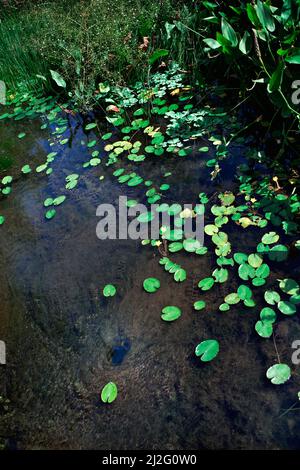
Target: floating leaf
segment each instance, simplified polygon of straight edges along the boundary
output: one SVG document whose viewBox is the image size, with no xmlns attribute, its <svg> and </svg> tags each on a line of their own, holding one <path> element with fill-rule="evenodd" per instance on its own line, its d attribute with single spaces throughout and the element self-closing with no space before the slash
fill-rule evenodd
<svg viewBox="0 0 300 470">
<path fill-rule="evenodd" d="M 231 305 L 236 304 L 240 301 L 240 297 L 239 296 L 237 293 L 230 293 L 232 294 L 228 294 L 224 299 L 227 304 Z"/>
<path fill-rule="evenodd" d="M 56 214 L 56 210 L 53 208 L 49 210 L 48 210 L 45 215 L 45 217 L 49 220 L 53 218 Z"/>
<path fill-rule="evenodd" d="M 278 306 L 278 308 L 283 314 L 287 315 L 291 315 L 295 314 L 297 310 L 294 304 L 288 301 L 280 301 L 277 306 Z"/>
<path fill-rule="evenodd" d="M 145 291 L 149 293 L 153 293 L 157 291 L 160 287 L 160 282 L 158 279 L 154 278 L 148 278 L 144 280 L 143 285 Z"/>
<path fill-rule="evenodd" d="M 177 282 L 181 282 L 185 281 L 187 276 L 186 271 L 182 268 L 180 268 L 176 270 L 174 274 L 174 280 Z"/>
<path fill-rule="evenodd" d="M 273 331 L 273 327 L 271 322 L 258 321 L 255 325 L 255 329 L 256 331 L 259 335 L 260 336 L 264 338 L 268 338 L 272 336 Z"/>
<path fill-rule="evenodd" d="M 289 366 L 285 364 L 275 364 L 268 369 L 266 374 L 267 378 L 271 380 L 272 383 L 277 385 L 285 383 L 291 376 L 291 371 Z"/>
<path fill-rule="evenodd" d="M 271 305 L 275 305 L 277 303 L 281 300 L 280 296 L 276 291 L 268 290 L 264 293 L 264 297 L 267 303 Z"/>
<path fill-rule="evenodd" d="M 116 293 L 116 288 L 115 286 L 111 284 L 107 284 L 103 289 L 103 295 L 106 297 L 113 297 Z"/>
<path fill-rule="evenodd" d="M 200 357 L 201 361 L 205 362 L 209 362 L 217 356 L 219 352 L 219 344 L 218 340 L 211 339 L 203 341 L 196 346 L 195 351 L 195 356 Z"/>
<path fill-rule="evenodd" d="M 276 243 L 279 239 L 279 235 L 275 232 L 270 232 L 266 234 L 262 237 L 262 243 L 266 244 L 267 245 Z"/>
<path fill-rule="evenodd" d="M 251 254 L 250 256 L 249 254 L 248 261 L 249 265 L 253 267 L 253 268 L 257 268 L 262 264 L 263 260 L 261 256 L 257 254 Z"/>
<path fill-rule="evenodd" d="M 288 278 L 284 278 L 286 279 L 281 280 L 279 284 L 279 286 L 284 293 L 291 295 L 298 293 L 299 289 L 299 285 L 295 280 Z"/>
<path fill-rule="evenodd" d="M 207 277 L 209 278 L 205 278 L 199 281 L 198 286 L 198 287 L 204 291 L 211 289 L 212 286 L 214 285 L 215 281 L 212 277 Z"/>
<path fill-rule="evenodd" d="M 196 301 L 194 304 L 194 309 L 198 311 L 204 309 L 206 305 L 206 302 L 202 300 L 198 300 L 200 301 Z"/>
<path fill-rule="evenodd" d="M 271 308 L 267 307 L 264 307 L 261 311 L 260 313 L 260 317 L 263 322 L 267 322 L 274 323 L 276 319 L 276 315 L 275 311 Z"/>
<path fill-rule="evenodd" d="M 116 383 L 110 382 L 103 387 L 101 394 L 101 398 L 102 402 L 107 403 L 112 403 L 117 397 L 118 392 Z"/>
<path fill-rule="evenodd" d="M 181 315 L 181 309 L 175 306 L 167 306 L 162 309 L 161 319 L 165 321 L 170 322 L 177 320 Z"/>
</svg>

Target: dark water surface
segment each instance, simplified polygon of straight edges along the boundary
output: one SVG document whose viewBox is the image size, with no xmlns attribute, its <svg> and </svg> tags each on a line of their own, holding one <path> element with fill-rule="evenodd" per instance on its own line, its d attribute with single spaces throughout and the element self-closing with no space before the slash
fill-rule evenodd
<svg viewBox="0 0 300 470">
<path fill-rule="evenodd" d="M 265 377 L 266 368 L 278 361 L 273 341 L 259 338 L 253 328 L 258 316 L 257 309 L 244 309 L 238 306 L 225 313 L 218 311 L 222 298 L 238 286 L 238 278 L 231 277 L 229 283 L 221 284 L 201 295 L 197 286 L 198 280 L 211 274 L 214 263 L 214 255 L 196 256 L 185 253 L 170 255 L 187 270 L 188 280 L 180 285 L 158 264 L 159 252 L 132 240 L 101 241 L 96 238 L 96 207 L 103 202 L 117 204 L 120 194 L 137 199 L 143 190 L 119 185 L 106 164 L 90 169 L 81 169 L 91 152 L 80 143 L 87 138 L 79 125 L 71 119 L 72 144 L 60 147 L 50 177 L 35 173 L 19 177 L 21 166 L 29 162 L 33 168 L 44 161 L 47 154 L 57 148 L 49 146 L 49 130 L 40 130 L 41 121 L 0 122 L 1 159 L 7 158 L 11 167 L 6 174 L 16 175 L 11 196 L 0 201 L 0 212 L 7 218 L 0 230 L 0 338 L 7 343 L 7 366 L 0 366 L 0 394 L 10 400 L 9 410 L 0 409 L 0 438 L 9 448 L 28 449 L 251 449 L 296 448 L 300 446 L 300 429 L 299 410 L 279 416 L 296 401 L 300 382 L 296 375 L 284 386 L 273 386 Z M 167 202 L 195 202 L 198 193 L 234 189 L 232 157 L 227 160 L 221 179 L 211 183 L 203 157 L 197 156 L 179 159 L 154 157 L 136 167 L 129 162 L 122 164 L 159 184 L 166 182 L 172 184 Z M 276 342 L 282 361 L 290 364 L 292 341 L 300 337 L 299 319 L 295 316 L 277 323 Z M 220 343 L 220 355 L 209 364 L 201 363 L 194 355 L 194 347 L 206 338 L 217 338 Z M 249 228 L 250 238 L 241 230 L 230 234 L 235 249 L 249 250 L 262 236 Z M 45 220 L 44 198 L 67 194 L 66 202 L 58 207 L 56 217 L 50 221 Z M 102 404 L 99 397 L 102 387 L 109 381 L 117 382 L 119 396 L 111 406 Z M 161 322 L 160 311 L 166 305 L 177 305 L 182 308 L 182 317 L 171 325 Z M 162 285 L 156 294 L 148 295 L 141 285 L 146 277 L 158 277 Z M 65 176 L 74 172 L 81 175 L 78 187 L 71 191 L 65 190 Z M 104 299 L 100 292 L 106 283 L 114 283 L 119 290 L 115 298 Z M 209 307 L 199 313 L 193 310 L 193 303 L 202 297 Z M 297 259 L 286 264 L 286 271 L 296 279 Z M 241 161 L 241 149 L 237 147 L 232 151 L 235 163 Z M 271 276 L 271 281 L 283 275 L 276 267 Z M 24 129 L 28 135 L 20 141 L 16 136 Z M 167 170 L 173 173 L 167 180 L 162 177 Z"/>
</svg>

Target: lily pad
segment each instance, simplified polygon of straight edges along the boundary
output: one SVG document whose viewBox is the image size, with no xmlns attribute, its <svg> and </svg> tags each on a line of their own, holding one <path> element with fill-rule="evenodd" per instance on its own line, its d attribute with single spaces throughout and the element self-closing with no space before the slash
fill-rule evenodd
<svg viewBox="0 0 300 470">
<path fill-rule="evenodd" d="M 106 297 L 113 297 L 116 293 L 116 288 L 115 286 L 111 284 L 107 284 L 103 289 L 103 295 Z"/>
<path fill-rule="evenodd" d="M 117 397 L 118 392 L 117 387 L 117 385 L 113 382 L 108 382 L 103 388 L 101 394 L 101 398 L 102 402 L 107 403 L 112 403 Z"/>
<path fill-rule="evenodd" d="M 144 280 L 143 285 L 145 291 L 149 293 L 153 293 L 157 291 L 160 287 L 160 281 L 156 278 L 148 278 Z"/>
<path fill-rule="evenodd" d="M 291 376 L 291 370 L 289 366 L 285 364 L 275 364 L 268 369 L 266 374 L 267 378 L 271 380 L 272 383 L 277 385 L 282 384 L 283 384 L 288 381 Z"/>
<path fill-rule="evenodd" d="M 194 309 L 198 311 L 204 309 L 206 305 L 206 302 L 202 300 L 198 300 L 200 301 L 196 301 L 194 304 Z"/>
<path fill-rule="evenodd" d="M 196 346 L 195 351 L 195 355 L 200 358 L 202 362 L 208 362 L 215 358 L 218 355 L 219 351 L 219 343 L 217 340 L 213 339 L 210 339 L 203 341 Z"/>
<path fill-rule="evenodd" d="M 162 309 L 161 319 L 167 322 L 171 322 L 177 320 L 181 315 L 181 310 L 179 307 L 173 306 L 167 306 Z"/>
</svg>

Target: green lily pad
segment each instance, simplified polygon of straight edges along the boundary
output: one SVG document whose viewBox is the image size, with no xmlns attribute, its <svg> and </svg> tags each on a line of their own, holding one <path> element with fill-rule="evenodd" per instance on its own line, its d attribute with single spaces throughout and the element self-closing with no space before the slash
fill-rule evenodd
<svg viewBox="0 0 300 470">
<path fill-rule="evenodd" d="M 299 292 L 299 285 L 295 280 L 288 278 L 284 278 L 286 279 L 281 280 L 279 284 L 279 286 L 284 293 L 291 295 L 295 294 Z"/>
<path fill-rule="evenodd" d="M 249 265 L 253 267 L 253 268 L 257 268 L 261 265 L 263 261 L 262 257 L 258 254 L 254 253 L 256 254 L 253 254 L 249 255 L 248 260 Z"/>
<path fill-rule="evenodd" d="M 154 278 L 148 278 L 144 280 L 143 285 L 145 291 L 149 293 L 153 293 L 157 291 L 160 287 L 160 282 L 158 279 Z"/>
<path fill-rule="evenodd" d="M 272 383 L 277 385 L 282 384 L 283 384 L 288 381 L 291 376 L 291 370 L 289 366 L 285 364 L 275 364 L 268 369 L 266 374 L 267 378 L 271 380 Z"/>
<path fill-rule="evenodd" d="M 262 237 L 262 243 L 264 243 L 266 245 L 272 244 L 276 243 L 279 239 L 279 235 L 277 233 L 273 231 L 266 234 Z"/>
<path fill-rule="evenodd" d="M 167 322 L 171 322 L 177 320 L 181 315 L 181 310 L 179 307 L 173 306 L 167 306 L 162 309 L 161 319 Z"/>
<path fill-rule="evenodd" d="M 107 403 L 112 403 L 117 397 L 118 392 L 117 387 L 117 385 L 113 382 L 108 382 L 103 388 L 101 394 L 101 398 L 102 402 Z"/>
<path fill-rule="evenodd" d="M 194 304 L 194 309 L 198 311 L 204 309 L 206 305 L 206 302 L 202 300 L 198 300 L 200 301 L 196 301 Z"/>
<path fill-rule="evenodd" d="M 271 305 L 275 305 L 277 303 L 281 300 L 280 296 L 276 291 L 270 290 L 266 290 L 264 294 L 264 298 L 267 303 Z"/>
<path fill-rule="evenodd" d="M 219 351 L 219 342 L 214 339 L 210 339 L 208 340 L 203 341 L 196 346 L 195 351 L 195 355 L 200 358 L 202 362 L 208 362 L 215 358 L 218 355 Z"/>
<path fill-rule="evenodd" d="M 276 313 L 273 309 L 268 307 L 264 307 L 260 312 L 260 319 L 264 322 L 274 323 L 276 320 Z"/>
<path fill-rule="evenodd" d="M 103 289 L 103 295 L 106 297 L 113 297 L 116 293 L 116 288 L 115 286 L 111 284 L 107 284 Z"/>
<path fill-rule="evenodd" d="M 271 322 L 265 321 L 257 321 L 255 325 L 255 329 L 256 331 L 259 335 L 260 336 L 264 338 L 270 338 L 273 332 L 273 327 Z"/>
<path fill-rule="evenodd" d="M 278 306 L 278 308 L 283 314 L 287 315 L 291 315 L 295 314 L 297 310 L 294 304 L 288 301 L 280 301 L 277 306 Z"/>
<path fill-rule="evenodd" d="M 56 214 L 56 210 L 53 208 L 49 210 L 45 213 L 45 218 L 47 218 L 49 220 L 53 218 Z"/>
<path fill-rule="evenodd" d="M 241 300 L 238 294 L 236 293 L 230 293 L 224 299 L 227 304 L 232 305 L 236 304 Z"/>
<path fill-rule="evenodd" d="M 209 277 L 207 278 L 205 278 L 199 281 L 198 286 L 198 287 L 204 291 L 211 289 L 215 282 L 215 280 L 213 278 Z"/>
<path fill-rule="evenodd" d="M 29 165 L 27 165 L 29 164 L 25 165 L 21 168 L 21 172 L 24 174 L 27 174 L 31 172 L 32 171 Z"/>
</svg>

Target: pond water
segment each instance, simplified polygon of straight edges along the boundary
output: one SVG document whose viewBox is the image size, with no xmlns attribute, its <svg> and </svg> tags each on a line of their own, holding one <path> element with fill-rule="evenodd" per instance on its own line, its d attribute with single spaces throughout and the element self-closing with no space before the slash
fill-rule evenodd
<svg viewBox="0 0 300 470">
<path fill-rule="evenodd" d="M 16 176 L 11 195 L 0 201 L 0 212 L 7 218 L 0 230 L 0 338 L 7 344 L 7 366 L 0 366 L 0 394 L 10 400 L 9 409 L 0 408 L 0 437 L 8 448 L 27 449 L 271 449 L 299 448 L 300 443 L 299 410 L 280 415 L 295 402 L 300 385 L 296 373 L 286 385 L 274 386 L 265 377 L 266 369 L 278 360 L 272 339 L 259 338 L 253 328 L 258 316 L 257 309 L 244 310 L 237 306 L 223 313 L 218 310 L 222 297 L 238 286 L 238 279 L 232 276 L 229 285 L 221 284 L 201 296 L 209 307 L 197 313 L 192 304 L 200 298 L 197 282 L 210 274 L 215 261 L 212 255 L 200 256 L 178 253 L 173 257 L 188 271 L 188 279 L 178 285 L 159 263 L 159 252 L 137 241 L 125 240 L 99 240 L 96 236 L 96 208 L 101 202 L 117 204 L 120 194 L 139 199 L 142 189 L 122 187 L 112 175 L 112 168 L 104 165 L 82 170 L 82 163 L 89 159 L 87 147 L 81 144 L 87 138 L 79 117 L 69 117 L 68 144 L 63 147 L 49 144 L 49 130 L 40 130 L 41 120 L 0 122 L 1 159 L 9 169 L 9 174 L 18 175 L 21 166 L 28 162 L 34 167 L 44 161 L 47 154 L 56 149 L 59 153 L 52 165 L 54 172 L 49 176 L 34 173 L 27 176 Z M 209 170 L 199 152 L 183 159 L 151 157 L 141 164 L 125 162 L 126 167 L 157 183 L 168 182 L 172 187 L 165 198 L 167 202 L 193 203 L 201 190 L 211 195 L 216 191 L 237 189 L 233 177 L 234 167 L 243 161 L 243 148 L 235 146 L 224 164 L 220 178 L 210 182 Z M 276 328 L 276 345 L 282 360 L 290 363 L 292 341 L 300 337 L 299 321 L 296 315 L 279 322 Z M 194 348 L 201 340 L 214 337 L 220 341 L 220 353 L 214 361 L 205 365 L 194 356 Z M 248 250 L 258 242 L 261 235 L 250 228 L 247 232 L 230 230 L 233 246 Z M 60 194 L 67 194 L 66 202 L 57 208 L 57 214 L 51 222 L 44 219 L 43 200 Z M 274 267 L 269 283 L 288 272 L 297 278 L 299 257 Z M 118 398 L 111 406 L 100 401 L 101 388 L 110 380 L 118 384 Z M 178 321 L 168 324 L 161 321 L 160 312 L 165 305 L 178 305 L 184 312 Z M 158 277 L 162 287 L 152 296 L 143 290 L 142 284 L 145 277 Z M 65 190 L 65 176 L 75 172 L 81 175 L 77 188 L 71 191 Z M 114 298 L 105 299 L 101 294 L 103 286 L 109 283 L 115 284 L 119 290 Z M 21 131 L 27 132 L 24 140 L 16 137 Z M 161 176 L 167 172 L 173 173 L 166 179 Z"/>
</svg>

